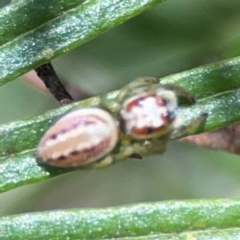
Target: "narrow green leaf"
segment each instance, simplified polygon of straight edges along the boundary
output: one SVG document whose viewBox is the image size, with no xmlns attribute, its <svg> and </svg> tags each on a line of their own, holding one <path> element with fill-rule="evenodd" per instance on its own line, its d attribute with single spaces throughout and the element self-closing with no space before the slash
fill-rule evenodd
<svg viewBox="0 0 240 240">
<path fill-rule="evenodd" d="M 224 61 L 199 67 L 194 69 L 171 75 L 163 78 L 161 83 L 169 83 L 180 86 L 187 89 L 190 93 L 198 99 L 202 99 L 210 96 L 228 91 L 235 90 L 239 87 L 240 79 L 239 81 L 240 75 L 240 56 L 235 58 L 229 59 Z"/>
<path fill-rule="evenodd" d="M 0 41 L 0 45 L 2 45 L 18 36 L 36 28 L 41 25 L 46 23 L 46 22 L 58 17 L 58 16 L 67 11 L 80 5 L 85 0 L 70 0 L 66 1 L 62 0 L 50 0 L 46 1 L 30 0 L 19 0 L 11 4 L 0 10 L 0 30 L 1 34 Z"/>
<path fill-rule="evenodd" d="M 65 239 L 129 239 L 158 239 L 182 239 L 196 239 L 196 237 L 207 237 L 203 239 L 213 239 L 217 236 L 221 239 L 231 239 L 230 236 L 239 237 L 240 223 L 240 200 L 226 200 L 208 200 L 174 201 L 133 205 L 103 209 L 73 210 L 64 210 L 48 212 L 25 214 L 0 218 L 0 238 L 8 240 L 13 239 L 36 239 L 54 239 L 56 240 Z"/>
<path fill-rule="evenodd" d="M 54 176 L 55 176 L 63 173 L 67 171 L 58 168 L 46 167 L 41 166 L 36 162 L 36 158 L 34 156 L 34 151 L 29 151 L 24 153 L 13 156 L 8 157 L 0 161 L 0 192 L 2 192 L 16 188 L 16 187 L 36 182 L 41 181 Z"/>
<path fill-rule="evenodd" d="M 114 27 L 139 14 L 162 1 L 163 0 L 124 0 L 120 1 L 104 0 L 83 1 L 65 0 L 36 1 L 22 0 L 13 3 L 0 10 L 0 28 L 3 32 L 0 37 L 0 44 L 5 44 L 0 47 L 0 85 L 4 84 L 9 81 L 30 70 L 62 54 L 75 48 Z"/>
<path fill-rule="evenodd" d="M 166 77 L 161 79 L 162 84 L 169 83 L 181 86 L 197 98 L 198 102 L 193 106 L 181 108 L 185 121 L 192 121 L 202 112 L 208 112 L 209 116 L 203 130 L 212 130 L 239 120 L 240 115 L 236 109 L 238 109 L 239 95 L 238 89 L 240 85 L 240 56 L 226 61 L 204 66 Z M 96 97 L 72 104 L 48 112 L 44 115 L 24 120 L 13 122 L 9 124 L 0 125 L 0 156 L 5 156 L 16 153 L 35 148 L 40 138 L 46 130 L 51 125 L 52 121 L 56 119 L 72 107 L 93 106 L 97 106 L 101 104 L 101 97 Z M 115 91 L 106 95 L 109 100 L 114 101 L 119 92 Z"/>
<path fill-rule="evenodd" d="M 222 62 L 201 67 L 166 77 L 160 80 L 164 83 L 173 83 L 182 86 L 188 91 L 198 96 L 197 103 L 192 106 L 181 106 L 180 111 L 186 124 L 194 120 L 202 113 L 209 113 L 206 123 L 200 128 L 195 130 L 195 133 L 214 129 L 240 120 L 239 104 L 240 94 L 238 88 L 240 85 L 240 57 Z M 34 156 L 35 149 L 42 135 L 46 131 L 53 121 L 70 108 L 78 106 L 96 106 L 101 105 L 102 97 L 95 97 L 90 99 L 72 104 L 49 112 L 43 115 L 26 120 L 19 121 L 0 126 L 0 151 L 1 155 L 0 166 L 0 192 L 15 188 L 19 186 L 34 182 L 42 181 L 44 179 L 66 172 L 61 170 L 44 167 L 40 167 Z M 107 94 L 108 100 L 114 101 L 118 95 L 118 91 Z M 215 86 L 218 86 L 219 93 L 217 92 Z"/>
</svg>

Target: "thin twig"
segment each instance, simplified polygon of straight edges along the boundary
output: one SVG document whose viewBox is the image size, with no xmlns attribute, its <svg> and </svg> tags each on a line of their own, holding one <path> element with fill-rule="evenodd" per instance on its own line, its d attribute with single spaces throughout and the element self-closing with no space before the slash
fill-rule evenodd
<svg viewBox="0 0 240 240">
<path fill-rule="evenodd" d="M 74 101 L 70 94 L 67 91 L 64 86 L 61 82 L 54 69 L 51 64 L 52 63 L 47 63 L 35 69 L 36 72 L 39 77 L 45 84 L 54 97 L 61 105 L 65 105 L 70 103 Z"/>
</svg>

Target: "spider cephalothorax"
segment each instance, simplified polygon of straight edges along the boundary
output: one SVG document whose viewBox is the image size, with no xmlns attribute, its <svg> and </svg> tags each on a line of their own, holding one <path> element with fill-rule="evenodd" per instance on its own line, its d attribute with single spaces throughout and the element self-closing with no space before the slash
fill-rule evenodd
<svg viewBox="0 0 240 240">
<path fill-rule="evenodd" d="M 119 112 L 119 117 L 120 128 L 123 133 L 135 139 L 143 139 L 159 138 L 163 136 L 170 135 L 178 128 L 183 126 L 182 118 L 178 112 L 178 94 L 187 98 L 192 104 L 194 101 L 193 97 L 181 88 L 168 85 L 160 84 L 156 78 L 146 77 L 137 79 L 126 87 L 119 97 L 119 101 L 121 105 Z"/>
</svg>

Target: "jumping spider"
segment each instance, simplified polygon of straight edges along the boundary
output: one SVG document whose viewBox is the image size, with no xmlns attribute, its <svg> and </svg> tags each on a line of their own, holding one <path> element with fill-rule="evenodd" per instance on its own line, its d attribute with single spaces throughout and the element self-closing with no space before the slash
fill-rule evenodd
<svg viewBox="0 0 240 240">
<path fill-rule="evenodd" d="M 58 120 L 45 134 L 38 145 L 37 152 L 37 156 L 44 162 L 50 165 L 61 167 L 82 167 L 86 168 L 107 166 L 113 162 L 129 157 L 139 158 L 143 155 L 153 152 L 163 153 L 169 140 L 177 138 L 182 136 L 190 130 L 199 126 L 206 118 L 206 114 L 202 114 L 188 126 L 183 125 L 182 119 L 178 111 L 178 96 L 182 97 L 191 104 L 195 102 L 193 97 L 183 89 L 175 86 L 162 84 L 155 78 L 151 77 L 143 77 L 135 80 L 131 83 L 120 90 L 118 95 L 115 101 L 103 101 L 102 109 L 98 107 L 77 109 L 71 111 Z M 104 109 L 111 109 L 112 115 Z M 110 106 L 114 102 L 114 107 Z"/>
</svg>

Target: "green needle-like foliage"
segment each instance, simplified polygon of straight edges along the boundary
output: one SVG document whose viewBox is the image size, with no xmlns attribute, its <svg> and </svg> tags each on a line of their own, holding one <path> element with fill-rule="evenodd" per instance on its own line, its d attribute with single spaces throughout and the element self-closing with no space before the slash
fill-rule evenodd
<svg viewBox="0 0 240 240">
<path fill-rule="evenodd" d="M 116 239 L 240 239 L 240 233 L 239 210 L 240 200 L 197 200 L 195 201 L 186 201 L 142 204 L 113 208 L 94 210 L 67 210 L 19 215 L 0 218 L 0 239 Z M 105 31 L 124 22 L 130 18 L 161 2 L 161 0 L 124 0 L 120 1 L 106 0 L 81 1 L 73 0 L 57 0 L 41 1 L 20 0 L 0 10 L 0 86 L 22 74 L 96 37 Z M 240 120 L 239 102 L 240 94 L 238 89 L 240 85 L 240 56 L 225 61 L 204 66 L 162 78 L 159 82 L 181 86 L 196 97 L 197 103 L 191 106 L 184 105 L 179 108 L 186 124 L 191 122 L 202 113 L 209 113 L 206 122 L 192 133 L 208 131 L 221 127 Z M 99 96 L 50 111 L 43 115 L 6 124 L 0 126 L 0 193 L 27 184 L 41 181 L 69 171 L 56 168 L 39 166 L 33 153 L 42 135 L 57 118 L 72 107 L 97 106 L 101 104 L 103 96 Z M 115 91 L 104 95 L 110 101 L 115 101 L 119 91 Z"/>
<path fill-rule="evenodd" d="M 172 239 L 176 240 L 189 239 L 218 239 L 238 239 L 240 226 L 239 213 L 240 215 L 240 200 L 196 200 L 194 201 L 172 201 L 161 203 L 153 203 L 133 205 L 104 209 L 71 210 L 35 213 L 16 216 L 4 217 L 0 218 L 1 228 L 6 230 L 0 232 L 0 237 L 7 240 L 14 239 L 35 239 L 84 239 Z"/>
<path fill-rule="evenodd" d="M 0 30 L 1 34 L 0 41 L 0 85 L 1 85 L 34 68 L 56 57 L 61 54 L 65 53 L 94 38 L 107 30 L 112 28 L 137 15 L 151 7 L 163 1 L 161 0 L 126 0 L 122 1 L 102 0 L 85 1 L 73 0 L 58 0 L 40 1 L 21 0 L 1 10 L 0 11 Z"/>
<path fill-rule="evenodd" d="M 171 83 L 182 87 L 197 97 L 197 103 L 191 106 L 185 106 L 180 109 L 181 113 L 184 118 L 186 124 L 193 121 L 202 113 L 209 113 L 207 120 L 201 128 L 196 129 L 195 133 L 202 131 L 207 131 L 215 129 L 240 120 L 239 103 L 240 94 L 238 88 L 240 85 L 240 58 L 234 58 L 226 61 L 205 66 L 190 70 L 182 73 L 172 75 L 159 80 L 163 83 Z M 46 178 L 51 177 L 66 172 L 60 169 L 39 166 L 34 155 L 34 151 L 43 133 L 48 129 L 52 122 L 60 116 L 66 111 L 73 107 L 80 106 L 95 106 L 101 104 L 103 96 L 95 97 L 60 108 L 56 110 L 50 111 L 44 115 L 33 118 L 2 125 L 0 128 L 0 151 L 1 155 L 0 170 L 0 191 L 4 191 L 29 183 L 40 181 Z M 114 101 L 118 93 L 118 91 L 107 94 L 106 96 L 109 101 Z"/>
</svg>

